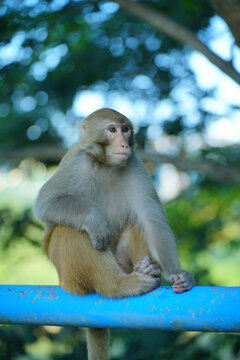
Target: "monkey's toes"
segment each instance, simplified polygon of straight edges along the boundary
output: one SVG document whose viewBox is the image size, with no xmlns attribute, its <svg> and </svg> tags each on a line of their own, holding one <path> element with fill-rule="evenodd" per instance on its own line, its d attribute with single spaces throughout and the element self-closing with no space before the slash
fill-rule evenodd
<svg viewBox="0 0 240 360">
<path fill-rule="evenodd" d="M 134 264 L 134 271 L 136 271 L 140 273 L 154 277 L 160 277 L 160 270 L 158 266 L 149 256 L 145 256 L 142 260 L 139 261 Z"/>
<path fill-rule="evenodd" d="M 139 274 L 139 284 L 140 294 L 143 294 L 148 292 L 160 286 L 160 279 L 155 277 L 149 276 L 150 275 Z"/>
</svg>

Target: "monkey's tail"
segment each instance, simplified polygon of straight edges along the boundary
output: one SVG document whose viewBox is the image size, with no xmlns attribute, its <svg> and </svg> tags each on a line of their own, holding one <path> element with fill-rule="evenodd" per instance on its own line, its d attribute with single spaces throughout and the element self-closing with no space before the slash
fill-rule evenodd
<svg viewBox="0 0 240 360">
<path fill-rule="evenodd" d="M 86 331 L 87 338 L 88 360 L 107 360 L 108 358 L 109 349 L 110 333 L 109 329 L 101 328 L 87 328 Z"/>
</svg>

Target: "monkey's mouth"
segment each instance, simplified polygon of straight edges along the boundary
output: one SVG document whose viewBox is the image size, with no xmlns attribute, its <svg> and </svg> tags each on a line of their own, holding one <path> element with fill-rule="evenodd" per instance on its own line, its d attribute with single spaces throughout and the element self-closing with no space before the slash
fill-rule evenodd
<svg viewBox="0 0 240 360">
<path fill-rule="evenodd" d="M 130 153 L 128 152 L 118 152 L 120 153 L 115 153 L 114 156 L 121 156 L 125 157 L 130 155 Z"/>
</svg>

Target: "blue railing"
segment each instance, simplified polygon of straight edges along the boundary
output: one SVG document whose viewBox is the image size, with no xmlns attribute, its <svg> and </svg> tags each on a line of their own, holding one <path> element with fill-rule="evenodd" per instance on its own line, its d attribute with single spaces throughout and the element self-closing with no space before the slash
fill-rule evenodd
<svg viewBox="0 0 240 360">
<path fill-rule="evenodd" d="M 0 324 L 21 324 L 54 325 L 66 326 L 71 325 L 83 327 L 99 327 L 140 329 L 144 328 L 166 330 L 212 331 L 229 332 L 240 332 L 240 287 L 195 287 L 189 292 L 181 294 L 174 294 L 171 287 L 161 287 L 147 294 L 135 297 L 119 299 L 111 299 L 94 294 L 80 296 L 67 293 L 57 286 L 0 285 Z"/>
</svg>

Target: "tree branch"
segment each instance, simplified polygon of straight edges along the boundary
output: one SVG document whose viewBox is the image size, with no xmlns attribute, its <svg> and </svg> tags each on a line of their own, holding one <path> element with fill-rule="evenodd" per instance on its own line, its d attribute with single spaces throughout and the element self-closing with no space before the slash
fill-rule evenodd
<svg viewBox="0 0 240 360">
<path fill-rule="evenodd" d="M 211 4 L 214 9 L 224 20 L 227 24 L 234 37 L 236 43 L 240 48 L 240 0 L 210 0 Z"/>
<path fill-rule="evenodd" d="M 143 151 L 138 151 L 138 154 L 143 161 L 152 161 L 157 164 L 160 163 L 168 163 L 172 164 L 177 168 L 182 171 L 194 171 L 201 172 L 207 177 L 215 181 L 232 183 L 236 184 L 240 184 L 240 169 L 234 168 L 236 167 L 222 165 L 218 163 L 213 161 L 207 160 L 200 161 L 200 160 L 195 161 L 187 158 L 181 157 L 173 157 L 168 155 L 156 153 L 147 153 Z"/>
<path fill-rule="evenodd" d="M 55 146 L 51 146 L 45 145 L 46 146 L 31 147 L 27 147 L 22 149 L 8 150 L 0 150 L 0 159 L 9 161 L 13 161 L 18 162 L 23 160 L 27 158 L 31 158 L 44 162 L 51 162 L 58 163 L 66 152 L 67 150 L 60 147 Z"/>
<path fill-rule="evenodd" d="M 240 75 L 233 67 L 231 62 L 225 61 L 214 53 L 203 43 L 199 40 L 195 34 L 183 26 L 173 21 L 161 13 L 153 10 L 147 6 L 131 0 L 112 0 L 120 5 L 120 7 L 133 15 L 147 23 L 158 31 L 163 33 L 177 41 L 185 45 L 187 45 L 203 54 L 206 58 L 226 74 L 239 84 L 240 84 Z"/>
<path fill-rule="evenodd" d="M 138 149 L 137 153 L 143 161 L 151 161 L 156 164 L 163 163 L 168 163 L 172 164 L 181 171 L 193 171 L 202 172 L 207 177 L 215 181 L 236 184 L 240 184 L 240 169 L 230 166 L 225 166 L 209 160 L 197 161 L 182 157 L 173 157 L 168 155 L 156 153 L 149 153 L 139 150 Z M 50 146 L 45 146 L 43 147 L 38 147 L 6 151 L 0 150 L 0 159 L 10 161 L 20 161 L 26 158 L 33 158 L 45 162 L 53 162 L 58 163 L 66 151 L 62 148 Z"/>
</svg>

